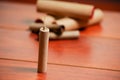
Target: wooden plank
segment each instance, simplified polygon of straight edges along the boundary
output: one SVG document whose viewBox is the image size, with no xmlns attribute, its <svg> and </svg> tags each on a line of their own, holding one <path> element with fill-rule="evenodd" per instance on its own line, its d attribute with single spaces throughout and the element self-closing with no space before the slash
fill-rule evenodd
<svg viewBox="0 0 120 80">
<path fill-rule="evenodd" d="M 50 41 L 49 46 L 49 56 L 48 63 L 57 64 L 68 65 L 77 66 L 94 68 L 107 69 L 120 71 L 120 50 L 120 40 L 118 39 L 99 38 L 97 38 L 85 37 L 81 35 L 79 39 L 71 40 L 54 40 Z M 24 60 L 36 62 L 37 61 L 38 53 L 38 41 L 35 40 L 37 36 L 26 31 L 16 31 L 12 30 L 0 29 L 0 50 L 0 58 L 14 59 L 19 60 Z"/>
<path fill-rule="evenodd" d="M 20 79 L 25 80 L 65 80 L 63 79 L 68 80 L 102 80 L 100 79 L 105 80 L 119 80 L 120 78 L 120 72 L 112 71 L 101 70 L 91 69 L 76 67 L 67 66 L 55 65 L 48 64 L 48 70 L 47 74 L 37 73 L 37 63 L 24 62 L 18 61 L 2 60 L 0 58 L 0 79 L 3 80 L 22 80 Z"/>
<path fill-rule="evenodd" d="M 24 30 L 28 29 L 30 23 L 34 21 L 36 18 L 41 17 L 45 14 L 39 13 L 36 12 L 36 8 L 35 5 L 22 4 L 18 3 L 12 3 L 4 2 L 0 2 L 0 18 L 1 16 L 0 23 L 0 28 L 15 29 L 20 30 Z M 87 28 L 85 29 L 87 30 L 81 31 L 81 35 L 88 36 L 103 37 L 115 38 L 119 38 L 120 40 L 120 26 L 119 28 L 120 24 L 119 25 L 120 21 L 120 13 L 118 12 L 104 11 L 104 19 L 100 26 L 97 24 Z M 113 21 L 114 20 L 116 21 Z"/>
<path fill-rule="evenodd" d="M 45 15 L 42 13 L 37 13 L 36 8 L 36 6 L 31 4 L 31 5 L 16 3 L 4 2 L 0 2 L 0 19 L 1 17 L 0 22 L 0 28 L 14 29 L 17 30 L 15 29 L 20 30 L 24 30 L 28 29 L 29 26 L 28 25 L 32 23 L 37 18 L 39 18 Z"/>
</svg>

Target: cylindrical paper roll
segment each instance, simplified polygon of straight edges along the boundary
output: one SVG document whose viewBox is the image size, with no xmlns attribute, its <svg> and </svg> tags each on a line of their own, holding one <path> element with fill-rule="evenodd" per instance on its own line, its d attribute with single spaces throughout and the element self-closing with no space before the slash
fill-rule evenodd
<svg viewBox="0 0 120 80">
<path fill-rule="evenodd" d="M 74 19 L 67 17 L 60 19 L 55 22 L 59 25 L 64 25 L 64 27 L 66 31 L 75 30 L 80 28 L 78 21 Z"/>
<path fill-rule="evenodd" d="M 75 39 L 79 38 L 80 34 L 81 33 L 77 30 L 75 31 L 65 31 L 59 36 L 54 33 L 50 33 L 50 39 Z"/>
<path fill-rule="evenodd" d="M 86 22 L 82 21 L 84 22 L 80 21 L 82 22 L 79 21 L 80 26 L 87 26 L 92 25 L 98 23 L 102 21 L 103 17 L 104 14 L 103 14 L 102 10 L 98 9 L 96 9 L 94 13 L 93 18 L 92 18 Z"/>
<path fill-rule="evenodd" d="M 50 0 L 52 1 L 44 0 L 38 0 L 37 3 L 37 10 L 39 11 L 48 13 L 53 15 L 62 16 L 66 16 L 74 18 L 83 19 L 87 19 L 91 18 L 94 12 L 94 6 L 92 5 L 83 4 L 70 2 L 56 1 L 54 1 Z"/>
<path fill-rule="evenodd" d="M 88 20 L 77 20 L 67 17 L 57 20 L 56 23 L 59 25 L 64 25 L 66 31 L 70 30 L 74 30 L 79 29 L 83 27 L 87 27 L 87 26 L 95 24 L 100 22 L 103 18 L 103 12 L 99 9 L 95 9 L 95 10 L 94 14 L 92 18 Z"/>
<path fill-rule="evenodd" d="M 48 49 L 49 35 L 49 29 L 47 28 L 44 29 L 43 26 L 40 30 L 39 39 L 39 50 L 38 63 L 38 71 L 39 73 L 43 73 L 47 71 L 47 67 L 48 53 Z"/>
<path fill-rule="evenodd" d="M 43 16 L 40 18 L 43 22 L 44 21 L 44 24 L 45 23 L 48 25 L 50 25 L 54 23 L 55 22 L 55 18 L 53 16 L 45 14 L 47 15 Z M 44 20 L 45 17 L 46 20 L 45 21 Z"/>
<path fill-rule="evenodd" d="M 64 30 L 64 26 L 62 25 L 53 24 L 49 25 L 46 25 L 46 27 L 50 29 L 50 32 L 53 32 L 57 34 L 57 35 L 61 35 Z M 39 33 L 39 29 L 45 25 L 42 23 L 33 23 L 29 26 L 29 30 L 30 30 L 35 33 Z"/>
<path fill-rule="evenodd" d="M 55 18 L 54 17 L 49 15 L 49 16 L 44 17 L 46 18 L 46 19 L 44 23 L 46 23 L 48 25 L 53 24 L 51 23 L 55 22 Z"/>
</svg>

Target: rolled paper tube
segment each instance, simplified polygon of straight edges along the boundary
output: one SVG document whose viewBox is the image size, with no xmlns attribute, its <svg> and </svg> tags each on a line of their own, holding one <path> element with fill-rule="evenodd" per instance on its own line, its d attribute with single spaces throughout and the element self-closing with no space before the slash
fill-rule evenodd
<svg viewBox="0 0 120 80">
<path fill-rule="evenodd" d="M 83 4 L 70 2 L 58 1 L 54 1 L 50 0 L 52 1 L 44 0 L 38 0 L 37 3 L 37 9 L 38 11 L 45 12 L 52 15 L 62 16 L 66 16 L 74 18 L 83 19 L 85 19 L 86 20 L 91 18 L 94 12 L 94 8 L 96 8 L 92 5 Z"/>
<path fill-rule="evenodd" d="M 40 19 L 36 19 L 35 22 L 36 23 L 45 23 Z"/>
<path fill-rule="evenodd" d="M 99 9 L 95 9 L 95 10 L 94 14 L 92 18 L 88 20 L 77 20 L 67 17 L 57 20 L 56 23 L 59 25 L 64 25 L 66 31 L 79 29 L 85 27 L 98 23 L 102 21 L 103 17 L 103 12 Z"/>
<path fill-rule="evenodd" d="M 55 22 L 59 25 L 64 25 L 65 31 L 75 30 L 80 28 L 78 21 L 74 19 L 67 17 L 60 19 Z"/>
<path fill-rule="evenodd" d="M 43 26 L 41 29 L 40 27 L 39 41 L 39 49 L 38 62 L 38 73 L 45 73 L 47 71 L 47 67 L 48 53 L 48 49 L 49 35 L 49 29 L 47 28 L 44 29 Z"/>
<path fill-rule="evenodd" d="M 79 21 L 80 26 L 84 26 L 82 27 L 92 25 L 98 23 L 102 21 L 104 15 L 102 11 L 103 10 L 97 9 L 96 9 L 94 13 L 93 18 L 92 18 L 86 22 L 87 21 L 83 22 L 85 21 L 81 22 L 83 21 Z"/>
<path fill-rule="evenodd" d="M 64 30 L 64 26 L 62 25 L 52 24 L 50 25 L 46 25 L 46 27 L 50 29 L 50 32 L 53 32 L 58 35 L 61 35 Z M 39 29 L 45 25 L 42 23 L 33 23 L 29 26 L 29 30 L 30 30 L 35 33 L 39 33 Z"/>
<path fill-rule="evenodd" d="M 57 39 L 75 39 L 79 38 L 80 34 L 81 33 L 77 30 L 75 31 L 65 31 L 59 36 L 54 33 L 51 32 L 50 35 L 50 39 L 54 39 L 52 40 Z"/>
<path fill-rule="evenodd" d="M 48 24 L 46 25 L 51 25 L 52 24 L 56 21 L 54 17 L 50 15 L 46 14 L 46 15 L 39 18 L 40 20 L 44 21 L 44 17 L 46 19 L 44 23 Z"/>
<path fill-rule="evenodd" d="M 55 18 L 54 17 L 49 15 L 49 16 L 44 17 L 46 18 L 45 22 L 48 26 L 49 25 L 55 22 Z"/>
</svg>

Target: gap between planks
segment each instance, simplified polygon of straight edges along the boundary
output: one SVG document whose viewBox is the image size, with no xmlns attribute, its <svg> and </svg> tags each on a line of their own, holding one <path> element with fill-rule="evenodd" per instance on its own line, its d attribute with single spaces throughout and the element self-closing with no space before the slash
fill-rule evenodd
<svg viewBox="0 0 120 80">
<path fill-rule="evenodd" d="M 54 65 L 66 66 L 77 67 L 81 68 L 94 69 L 102 70 L 111 71 L 115 71 L 120 72 L 120 70 L 111 69 L 103 68 L 92 67 L 80 66 L 67 64 L 61 64 L 53 63 L 49 63 L 47 64 Z M 6 60 L 17 61 L 26 62 L 37 63 L 37 61 L 33 61 L 25 60 L 11 59 L 5 58 L 0 58 L 2 60 Z"/>
</svg>

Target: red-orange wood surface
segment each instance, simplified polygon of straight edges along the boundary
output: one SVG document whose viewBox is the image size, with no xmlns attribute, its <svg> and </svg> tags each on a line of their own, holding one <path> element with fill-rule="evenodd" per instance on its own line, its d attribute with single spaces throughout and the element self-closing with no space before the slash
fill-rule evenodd
<svg viewBox="0 0 120 80">
<path fill-rule="evenodd" d="M 15 29 L 20 30 L 24 30 L 28 29 L 29 25 L 33 22 L 34 22 L 35 19 L 43 16 L 45 14 L 41 13 L 38 13 L 36 10 L 36 6 L 34 5 L 21 4 L 17 3 L 12 3 L 0 2 L 0 19 L 1 17 L 0 22 L 0 28 Z M 99 36 L 103 37 L 118 38 L 120 39 L 120 26 L 119 28 L 120 24 L 119 25 L 120 21 L 120 12 L 114 12 L 108 11 L 104 11 L 104 18 L 101 24 L 102 25 L 97 25 L 97 26 L 95 25 L 91 27 L 90 27 L 85 30 L 81 32 L 81 35 L 90 36 Z"/>
<path fill-rule="evenodd" d="M 10 3 L 4 2 L 0 2 L 0 19 L 1 17 L 0 22 L 0 27 L 2 28 L 13 29 L 17 30 L 15 29 L 20 30 L 24 30 L 28 29 L 29 26 L 28 26 L 32 21 L 33 23 L 35 19 L 43 16 L 45 14 L 41 13 L 37 13 L 36 11 L 36 7 L 35 5 L 31 5 L 16 3 Z"/>
<path fill-rule="evenodd" d="M 32 80 L 99 80 L 103 79 L 104 80 L 120 80 L 120 27 L 120 13 L 118 12 L 104 11 L 105 16 L 104 19 L 100 25 L 98 24 L 89 27 L 82 31 L 80 31 L 80 35 L 79 39 L 67 40 L 53 40 L 49 42 L 49 47 L 48 66 L 48 73 L 46 74 L 40 74 L 36 73 L 37 66 L 38 50 L 38 46 L 37 35 L 33 34 L 29 31 L 28 30 L 29 24 L 34 21 L 37 17 L 42 17 L 45 15 L 42 13 L 38 13 L 37 14 L 35 5 L 22 4 L 18 3 L 0 2 L 0 80 Z"/>
<path fill-rule="evenodd" d="M 99 68 L 116 70 L 120 70 L 120 49 L 120 40 L 118 39 L 100 38 L 85 37 L 81 35 L 79 39 L 71 40 L 54 40 L 49 42 L 49 53 L 48 62 L 51 63 L 68 65 L 79 66 L 90 67 Z M 0 45 L 0 53 L 1 51 L 0 58 L 16 59 L 21 60 L 33 61 L 37 61 L 38 55 L 38 41 L 36 41 L 36 36 L 28 31 L 16 31 L 12 30 L 0 29 Z"/>
<path fill-rule="evenodd" d="M 83 31 L 81 31 L 81 34 L 85 36 L 101 37 L 105 38 L 103 37 L 108 38 L 115 38 L 120 39 L 120 12 L 114 12 L 108 11 L 104 11 L 104 16 L 103 21 L 99 24 L 101 25 L 94 25 L 88 28 L 87 28 Z"/>
<path fill-rule="evenodd" d="M 0 79 L 3 80 L 22 80 L 20 79 L 25 80 L 102 80 L 100 79 L 105 80 L 119 80 L 120 78 L 120 72 L 112 71 L 101 70 L 95 69 L 82 68 L 78 67 L 64 66 L 58 65 L 48 64 L 48 72 L 46 74 L 36 73 L 37 71 L 37 63 L 24 62 L 18 61 L 4 60 L 0 60 Z"/>
</svg>

